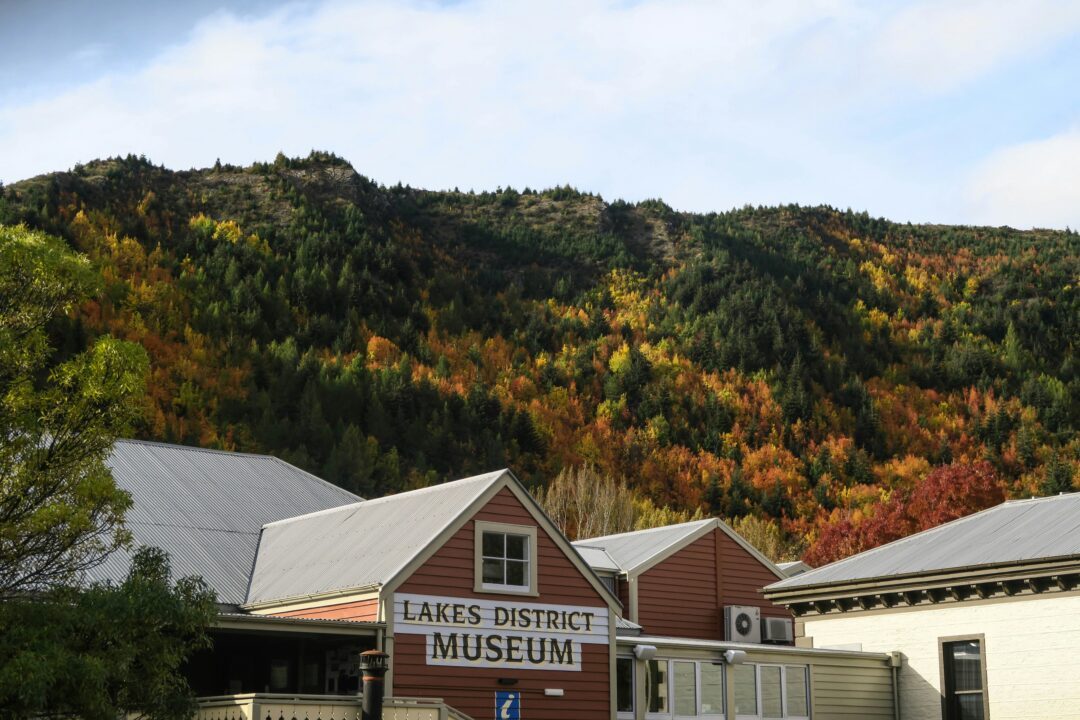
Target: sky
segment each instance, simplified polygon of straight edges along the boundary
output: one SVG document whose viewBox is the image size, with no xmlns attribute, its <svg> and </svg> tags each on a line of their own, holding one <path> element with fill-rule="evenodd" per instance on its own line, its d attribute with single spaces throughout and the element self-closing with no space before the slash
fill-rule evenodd
<svg viewBox="0 0 1080 720">
<path fill-rule="evenodd" d="M 661 198 L 679 211 L 721 211 L 745 205 L 828 204 L 898 221 L 1080 228 L 1080 0 L 954 0 L 943 2 L 872 0 L 459 0 L 311 0 L 304 2 L 95 0 L 0 0 L 0 182 L 6 183 L 98 158 L 133 153 L 174 169 L 272 160 L 278 152 L 301 157 L 313 149 L 335 152 L 377 182 L 436 189 L 542 188 L 568 184 L 611 200 Z"/>
</svg>

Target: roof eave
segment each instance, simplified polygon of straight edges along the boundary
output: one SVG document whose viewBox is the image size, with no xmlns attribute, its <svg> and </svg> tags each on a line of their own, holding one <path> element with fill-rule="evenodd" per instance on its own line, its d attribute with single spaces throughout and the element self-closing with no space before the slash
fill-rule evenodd
<svg viewBox="0 0 1080 720">
<path fill-rule="evenodd" d="M 842 596 L 888 592 L 895 592 L 929 586 L 974 582 L 989 582 L 1010 571 L 1018 571 L 1027 576 L 1035 577 L 1058 574 L 1063 571 L 1080 571 L 1080 554 L 1053 558 L 995 563 L 941 571 L 911 573 L 805 585 L 795 585 L 787 587 L 776 587 L 779 583 L 768 586 L 763 591 L 767 600 L 786 604 Z"/>
<path fill-rule="evenodd" d="M 245 603 L 239 606 L 243 611 L 252 612 L 301 603 L 313 602 L 370 593 L 378 593 L 382 586 L 380 583 L 361 586 L 336 589 L 332 590 L 250 602 Z"/>
</svg>

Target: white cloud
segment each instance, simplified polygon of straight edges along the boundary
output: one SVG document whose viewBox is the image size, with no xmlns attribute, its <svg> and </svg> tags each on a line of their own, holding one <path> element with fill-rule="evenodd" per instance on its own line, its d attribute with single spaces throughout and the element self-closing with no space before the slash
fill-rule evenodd
<svg viewBox="0 0 1080 720">
<path fill-rule="evenodd" d="M 968 190 L 968 197 L 975 220 L 980 223 L 1021 227 L 1080 228 L 1080 127 L 1045 139 L 1016 145 L 999 151 L 985 161 L 973 175 Z"/>
<path fill-rule="evenodd" d="M 924 215 L 939 206 L 943 192 L 927 180 L 940 177 L 940 167 L 910 167 L 910 158 L 861 123 L 903 106 L 910 91 L 879 82 L 879 76 L 901 78 L 918 93 L 927 70 L 916 47 L 957 68 L 948 84 L 953 87 L 1077 28 L 1070 14 L 1052 13 L 1058 29 L 1027 25 L 1004 5 L 973 4 L 949 13 L 922 3 L 893 12 L 861 0 L 640 0 L 469 1 L 452 4 L 391 0 L 328 1 L 284 7 L 258 18 L 213 14 L 143 68 L 114 72 L 39 101 L 0 109 L 0 179 L 6 182 L 105 156 L 135 152 L 174 168 L 268 160 L 278 151 L 301 156 L 313 148 L 333 150 L 380 182 L 429 187 L 547 186 L 569 182 L 614 198 L 663 197 L 678 208 L 708 210 L 749 203 L 828 202 L 907 219 L 951 219 Z M 994 20 L 971 20 L 978 26 L 953 48 L 948 41 L 967 16 L 986 12 Z M 999 30 L 1013 21 L 1036 39 L 1017 41 Z"/>
<path fill-rule="evenodd" d="M 886 75 L 929 91 L 944 91 L 977 78 L 1003 63 L 1032 52 L 1052 47 L 1056 42 L 1075 33 L 1080 22 L 1080 3 L 1073 0 L 939 0 L 909 4 L 887 21 L 875 46 L 874 55 Z"/>
</svg>

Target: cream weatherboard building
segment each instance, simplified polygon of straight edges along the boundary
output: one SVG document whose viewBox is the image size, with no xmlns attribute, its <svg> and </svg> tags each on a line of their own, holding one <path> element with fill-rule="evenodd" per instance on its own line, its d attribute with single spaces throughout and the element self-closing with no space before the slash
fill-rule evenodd
<svg viewBox="0 0 1080 720">
<path fill-rule="evenodd" d="M 900 653 L 898 715 L 908 720 L 1020 720 L 1080 718 L 1080 493 L 1010 502 L 770 585 L 765 596 L 791 608 L 796 618 L 796 642 L 800 647 Z"/>
</svg>

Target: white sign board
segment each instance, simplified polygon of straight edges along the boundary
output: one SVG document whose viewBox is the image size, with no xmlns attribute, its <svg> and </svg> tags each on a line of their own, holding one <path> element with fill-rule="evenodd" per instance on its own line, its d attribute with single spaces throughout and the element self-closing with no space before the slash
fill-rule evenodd
<svg viewBox="0 0 1080 720">
<path fill-rule="evenodd" d="M 582 644 L 608 644 L 608 609 L 604 607 L 574 606 L 403 594 L 394 594 L 394 634 L 420 634 L 425 636 L 427 665 L 571 671 L 581 671 Z"/>
</svg>

